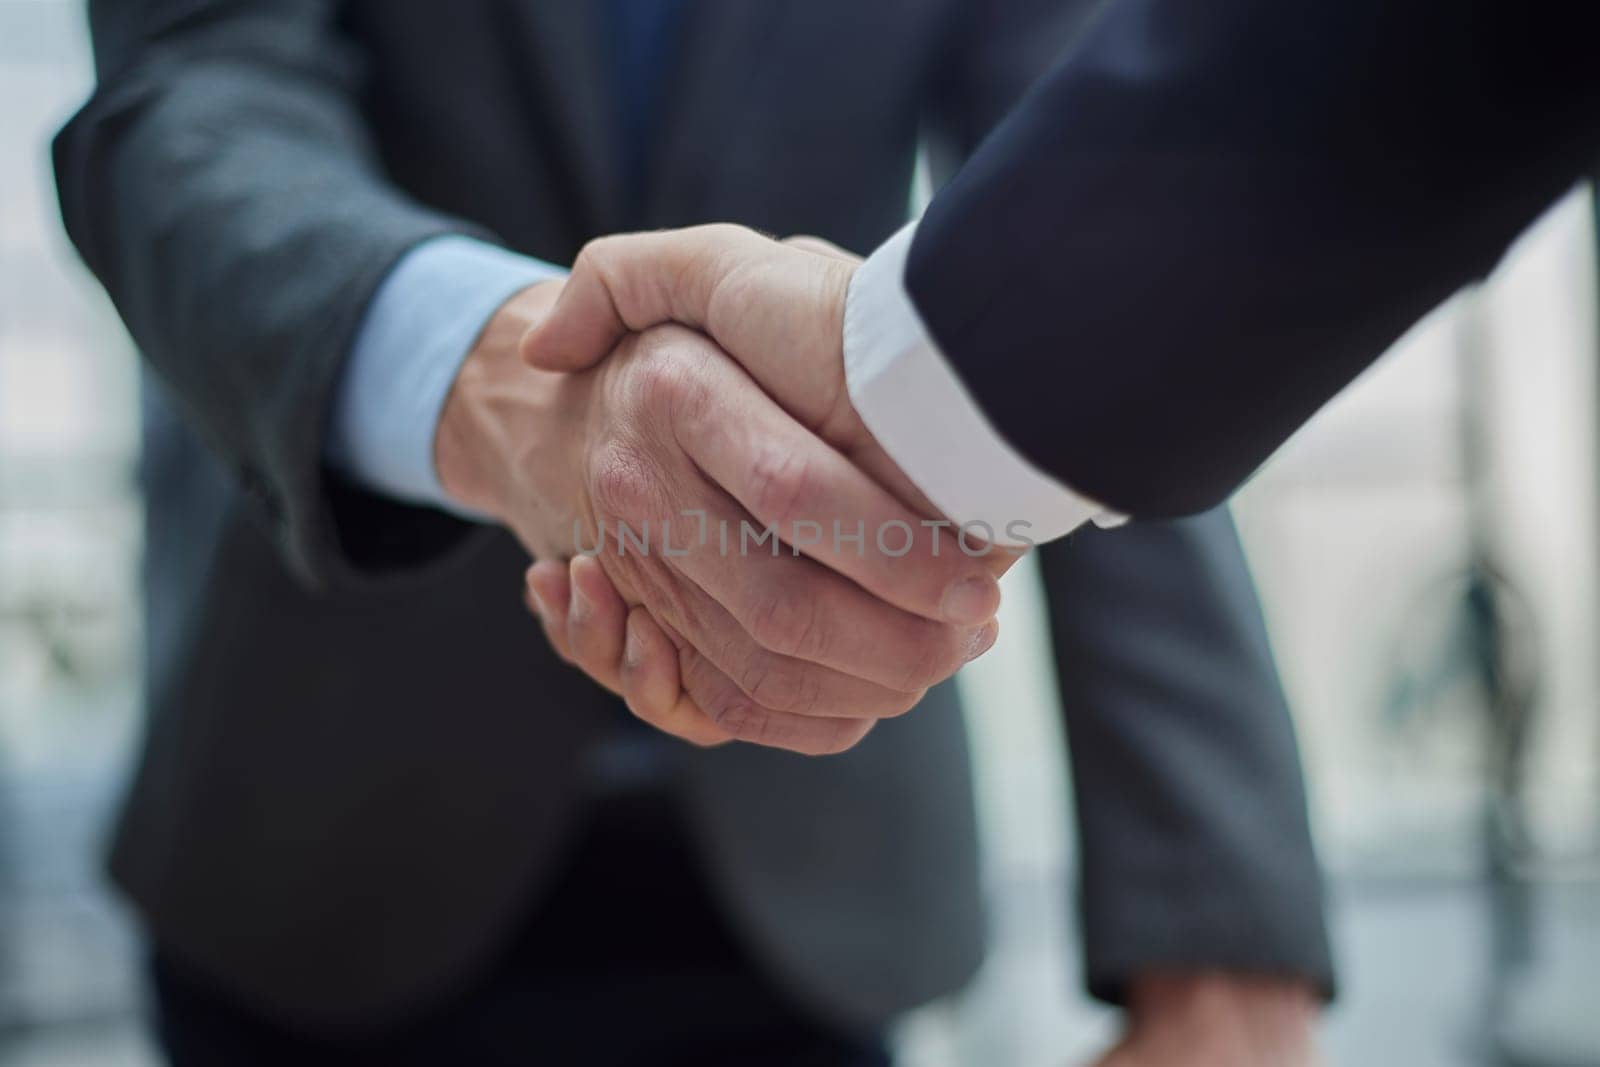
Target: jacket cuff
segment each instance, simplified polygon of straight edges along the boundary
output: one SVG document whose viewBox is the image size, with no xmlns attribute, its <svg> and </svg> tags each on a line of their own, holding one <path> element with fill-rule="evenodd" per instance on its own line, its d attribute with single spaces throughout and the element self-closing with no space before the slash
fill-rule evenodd
<svg viewBox="0 0 1600 1067">
<path fill-rule="evenodd" d="M 1258 872 L 1251 878 L 1209 880 L 1200 871 L 1195 878 L 1171 878 L 1143 882 L 1125 872 L 1098 878 L 1099 886 L 1086 887 L 1080 902 L 1085 976 L 1088 992 L 1097 999 L 1119 1006 L 1126 1003 L 1131 983 L 1142 975 L 1161 972 L 1216 972 L 1304 980 L 1325 1000 L 1333 1000 L 1338 987 L 1324 915 L 1320 883 L 1296 875 L 1293 861 L 1277 874 Z M 1271 892 L 1250 894 L 1249 887 L 1271 887 Z"/>
<path fill-rule="evenodd" d="M 475 521 L 482 518 L 448 497 L 435 470 L 433 452 L 436 427 L 459 367 L 496 310 L 519 290 L 566 274 L 562 269 L 472 238 L 453 235 L 428 240 L 407 253 L 385 279 L 369 306 L 336 387 L 324 454 L 330 465 L 368 489 L 403 502 L 436 507 Z"/>
<path fill-rule="evenodd" d="M 861 265 L 851 282 L 847 296 L 843 337 L 844 368 L 852 403 L 864 423 L 894 462 L 946 517 L 992 543 L 1019 548 L 1060 538 L 1087 522 L 1115 526 L 1125 519 L 1064 485 L 1028 462 L 999 435 L 961 382 L 924 325 L 904 285 L 905 264 L 917 229 L 914 222 L 889 240 Z"/>
</svg>

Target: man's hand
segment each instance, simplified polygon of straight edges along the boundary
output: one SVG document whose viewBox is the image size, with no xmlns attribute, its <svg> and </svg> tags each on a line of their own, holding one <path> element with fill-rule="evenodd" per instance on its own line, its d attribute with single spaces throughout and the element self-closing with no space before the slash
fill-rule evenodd
<svg viewBox="0 0 1600 1067">
<path fill-rule="evenodd" d="M 783 410 L 704 337 L 673 327 L 628 337 L 596 368 L 572 374 L 531 371 L 517 358 L 518 340 L 548 311 L 561 287 L 553 282 L 526 290 L 499 310 L 459 372 L 435 437 L 440 480 L 455 499 L 502 521 L 539 560 L 564 560 L 604 540 L 595 562 L 575 565 L 566 614 L 581 620 L 621 621 L 661 666 L 670 647 L 678 657 L 642 682 L 649 694 L 686 692 L 663 712 L 658 701 L 644 701 L 634 711 L 669 732 L 705 743 L 732 737 L 809 753 L 839 752 L 860 740 L 878 718 L 904 713 L 922 693 L 992 643 L 999 595 L 990 560 L 968 557 L 948 531 L 934 528 Z M 834 520 L 868 530 L 864 547 L 795 533 L 801 523 L 829 528 Z M 914 532 L 905 554 L 876 552 L 871 531 L 891 527 Z M 776 528 L 787 543 L 744 541 L 743 530 Z M 598 680 L 623 689 L 616 674 Z"/>
<path fill-rule="evenodd" d="M 600 238 L 582 249 L 556 307 L 521 339 L 522 355 L 532 366 L 549 370 L 579 370 L 599 364 L 628 333 L 674 322 L 703 332 L 736 361 L 796 420 L 825 440 L 899 498 L 931 518 L 938 514 L 872 438 L 851 405 L 844 373 L 842 342 L 845 297 L 860 259 L 818 238 L 798 237 L 779 242 L 737 225 L 715 224 L 680 230 Z M 998 570 L 1015 559 L 996 556 Z"/>
<path fill-rule="evenodd" d="M 1158 975 L 1134 980 L 1128 1004 L 1128 1030 L 1123 1040 L 1094 1067 L 1313 1067 L 1320 1062 L 1315 1046 L 1315 1028 L 1320 1004 L 1314 991 L 1302 981 L 1217 973 Z"/>
</svg>

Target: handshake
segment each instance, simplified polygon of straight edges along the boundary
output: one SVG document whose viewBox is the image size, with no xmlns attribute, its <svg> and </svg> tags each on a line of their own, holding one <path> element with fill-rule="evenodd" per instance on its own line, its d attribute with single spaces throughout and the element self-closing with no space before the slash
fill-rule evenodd
<svg viewBox="0 0 1600 1067">
<path fill-rule="evenodd" d="M 568 279 L 525 288 L 495 313 L 458 374 L 435 435 L 435 460 L 443 487 L 457 501 L 509 527 L 537 560 L 527 573 L 527 597 L 559 655 L 623 698 L 635 716 L 670 734 L 704 746 L 735 739 L 811 754 L 840 753 L 862 740 L 879 718 L 900 715 L 997 639 L 998 577 L 1020 556 L 942 518 L 876 442 L 850 404 L 842 348 L 846 294 L 860 260 L 816 239 L 774 241 L 732 225 L 603 239 L 585 248 Z"/>
</svg>

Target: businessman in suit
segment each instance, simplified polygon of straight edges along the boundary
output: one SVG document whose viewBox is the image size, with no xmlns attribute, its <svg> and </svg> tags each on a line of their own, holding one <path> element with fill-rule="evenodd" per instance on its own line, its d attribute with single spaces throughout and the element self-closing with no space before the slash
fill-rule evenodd
<svg viewBox="0 0 1600 1067">
<path fill-rule="evenodd" d="M 150 729 L 115 843 L 113 872 L 137 905 L 155 944 L 153 974 L 162 1039 L 175 1062 L 882 1062 L 881 1027 L 897 1012 L 960 987 L 982 955 L 968 756 L 953 691 L 939 686 L 909 716 L 893 712 L 987 638 L 993 568 L 964 557 L 856 575 L 840 602 L 874 636 L 915 631 L 873 662 L 777 658 L 711 595 L 698 602 L 763 675 L 734 673 L 708 656 L 694 679 L 699 694 L 723 694 L 718 722 L 785 748 L 850 751 L 824 761 L 756 744 L 704 749 L 634 730 L 617 702 L 540 648 L 513 576 L 554 538 L 591 484 L 619 484 L 621 448 L 684 476 L 675 504 L 712 503 L 739 482 L 694 482 L 688 468 L 727 460 L 715 439 L 684 445 L 659 394 L 722 375 L 709 397 L 827 463 L 806 432 L 702 339 L 668 331 L 636 342 L 613 366 L 535 375 L 516 363 L 526 324 L 563 290 L 553 267 L 595 235 L 721 217 L 871 248 L 902 221 L 919 125 L 968 152 L 1072 31 L 1079 12 L 1060 4 L 91 3 L 99 88 L 55 144 L 68 232 L 110 293 L 156 375 L 146 384 Z M 1090 988 L 1132 1007 L 1124 1062 L 1296 1062 L 1331 978 L 1295 749 L 1238 545 L 1225 515 L 1093 535 L 1045 557 L 1085 854 L 1081 897 Z M 636 574 L 651 617 L 728 575 Z M 903 506 L 854 467 L 828 469 L 830 490 L 857 492 L 874 507 Z M 978 598 L 949 611 L 946 590 L 977 579 Z M 559 475 L 606 473 L 598 483 L 560 484 Z"/>
<path fill-rule="evenodd" d="M 1131 0 L 1106 9 L 1077 45 L 996 130 L 922 218 L 880 246 L 865 263 L 814 246 L 785 247 L 730 226 L 604 240 L 586 249 L 555 313 L 529 325 L 524 354 L 536 367 L 577 370 L 603 359 L 626 332 L 673 320 L 704 329 L 791 412 L 816 411 L 836 443 L 955 523 L 1019 544 L 1053 540 L 1089 522 L 1182 515 L 1216 505 L 1321 404 L 1442 298 L 1488 271 L 1513 239 L 1600 157 L 1600 71 L 1580 43 L 1600 29 L 1593 5 L 1554 2 L 1531 12 L 1505 0 L 1285 4 L 1240 0 L 1198 8 L 1178 0 Z M 587 620 L 561 637 L 596 678 L 618 678 L 614 619 Z M 627 675 L 661 679 L 633 699 L 649 714 L 676 689 L 664 657 L 652 647 Z M 529 576 L 535 584 L 568 580 L 544 564 Z M 796 486 L 780 483 L 771 496 L 788 500 Z"/>
</svg>

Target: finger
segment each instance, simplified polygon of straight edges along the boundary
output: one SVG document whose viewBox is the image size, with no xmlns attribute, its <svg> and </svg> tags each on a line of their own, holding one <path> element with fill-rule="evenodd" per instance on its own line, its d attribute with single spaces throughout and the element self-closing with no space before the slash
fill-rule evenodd
<svg viewBox="0 0 1600 1067">
<path fill-rule="evenodd" d="M 759 645 L 722 606 L 707 602 L 695 615 L 690 632 L 699 631 L 707 635 L 692 646 L 749 699 L 768 710 L 811 717 L 857 719 L 893 718 L 909 712 L 922 698 L 928 686 L 916 684 L 903 688 L 844 672 L 832 667 L 775 652 Z M 926 661 L 911 657 L 917 669 Z"/>
<path fill-rule="evenodd" d="M 571 596 L 567 622 L 568 645 L 575 663 L 597 681 L 616 692 L 620 692 L 620 677 L 628 607 L 594 557 L 580 554 L 571 561 L 569 569 Z"/>
<path fill-rule="evenodd" d="M 877 718 L 863 717 L 805 715 L 767 707 L 743 691 L 725 672 L 677 632 L 659 625 L 645 608 L 635 608 L 630 614 L 627 639 L 631 647 L 624 649 L 622 688 L 630 710 L 653 727 L 701 746 L 735 739 L 812 755 L 843 751 L 863 738 Z M 913 699 L 896 708 L 894 714 L 909 707 Z"/>
<path fill-rule="evenodd" d="M 636 597 L 651 606 L 658 620 L 672 627 L 763 704 L 781 710 L 828 715 L 898 715 L 909 696 L 950 676 L 974 654 L 972 643 L 981 631 L 928 620 L 893 607 L 818 563 L 797 555 L 769 535 L 759 544 L 760 526 L 721 490 L 692 470 L 677 477 L 700 479 L 700 488 L 686 488 L 679 498 L 698 502 L 704 525 L 667 529 L 650 567 L 635 554 L 617 557 L 617 565 L 628 567 Z"/>
<path fill-rule="evenodd" d="M 686 690 L 711 721 L 722 731 L 734 739 L 809 755 L 835 754 L 854 747 L 871 729 L 877 720 L 804 716 L 765 708 L 753 701 L 707 659 L 691 647 L 685 646 L 680 652 L 680 672 Z"/>
<path fill-rule="evenodd" d="M 642 721 L 664 732 L 703 747 L 717 745 L 732 740 L 732 736 L 719 728 L 680 686 L 678 649 L 661 629 L 647 609 L 637 606 L 628 615 L 621 673 L 622 695 L 631 712 Z"/>
<path fill-rule="evenodd" d="M 560 562 L 547 560 L 533 564 L 525 574 L 525 596 L 530 608 L 539 619 L 547 640 L 560 658 L 569 663 L 574 662 L 567 641 L 567 609 L 570 595 L 567 565 Z"/>
<path fill-rule="evenodd" d="M 764 527 L 774 527 L 788 544 L 856 583 L 873 596 L 919 616 L 967 627 L 979 626 L 998 611 L 1001 592 L 988 560 L 973 553 L 982 545 L 953 533 L 949 524 L 931 525 L 796 421 L 727 360 L 711 357 L 704 360 L 696 387 L 703 390 L 694 408 L 699 414 L 677 418 L 673 428 L 682 447 L 711 480 L 721 486 Z"/>
<path fill-rule="evenodd" d="M 624 696 L 631 711 L 647 723 L 667 733 L 702 746 L 736 740 L 813 755 L 843 751 L 862 739 L 877 720 L 810 717 L 763 707 L 741 691 L 735 683 L 683 637 L 658 625 L 646 609 L 636 607 L 630 614 L 622 668 Z"/>
<path fill-rule="evenodd" d="M 768 649 L 760 642 L 765 632 L 755 634 L 685 574 L 669 568 L 630 568 L 629 585 L 679 645 L 695 648 L 754 701 L 772 710 L 822 717 L 877 718 L 904 715 L 920 700 L 927 686 L 953 673 L 972 653 L 958 647 L 963 639 L 952 629 L 904 615 L 853 590 L 854 595 L 884 614 L 864 624 L 884 628 L 876 653 L 857 642 L 841 642 L 848 652 L 835 658 L 850 670 Z M 764 556 L 750 560 L 750 573 L 787 563 L 815 569 L 823 577 L 819 582 L 802 577 L 802 595 L 814 592 L 825 580 L 849 585 L 806 561 L 776 560 Z M 919 624 L 932 630 L 934 640 L 950 643 L 931 650 L 915 644 L 916 636 L 894 628 L 908 625 L 914 630 Z M 830 656 L 832 651 L 823 645 L 810 653 Z M 822 600 L 822 612 L 831 600 Z"/>
<path fill-rule="evenodd" d="M 732 225 L 709 225 L 668 232 L 610 236 L 592 241 L 580 251 L 564 288 L 549 316 L 529 330 L 522 343 L 522 357 L 534 367 L 562 371 L 583 370 L 604 358 L 626 334 L 669 321 L 699 329 L 706 327 L 712 294 L 721 278 L 739 257 L 763 254 L 777 244 L 752 231 Z"/>
<path fill-rule="evenodd" d="M 860 257 L 823 238 L 812 235 L 793 235 L 782 239 L 782 243 L 793 248 L 808 252 L 854 263 L 860 261 Z"/>
<path fill-rule="evenodd" d="M 642 607 L 629 611 L 602 568 L 592 557 L 578 556 L 569 567 L 573 603 L 584 606 L 567 612 L 568 638 L 575 664 L 604 686 L 621 695 L 632 713 L 648 724 L 668 734 L 702 747 L 726 742 L 732 738 L 714 724 L 679 687 L 676 649 Z"/>
<path fill-rule="evenodd" d="M 647 604 L 660 624 L 681 634 L 737 679 L 766 674 L 751 662 L 761 650 L 824 666 L 901 694 L 900 698 L 946 678 L 968 660 L 976 630 L 923 619 L 885 603 L 834 572 L 783 547 L 677 449 L 662 446 L 606 462 L 594 485 L 602 522 L 614 520 L 605 542 L 605 567 L 628 602 Z M 651 535 L 629 547 L 624 527 Z M 745 543 L 746 533 L 766 536 L 765 544 Z"/>
<path fill-rule="evenodd" d="M 569 566 L 573 607 L 566 612 L 570 644 L 577 664 L 598 682 L 621 694 L 631 711 L 641 720 L 666 733 L 700 746 L 721 744 L 738 737 L 760 744 L 811 754 L 839 751 L 858 742 L 875 719 L 815 717 L 816 726 L 797 721 L 807 717 L 763 706 L 696 651 L 686 653 L 696 666 L 695 685 L 713 702 L 718 714 L 732 729 L 720 725 L 679 685 L 679 650 L 642 607 L 627 611 L 608 576 L 593 557 L 579 556 Z M 892 697 L 887 713 L 896 714 L 908 709 L 922 694 Z M 875 693 L 858 698 L 847 695 L 839 699 L 847 706 L 861 707 L 879 701 Z M 779 692 L 775 684 L 759 684 L 757 690 Z M 612 632 L 622 619 L 625 637 Z M 861 686 L 856 679 L 840 678 L 848 686 Z M 617 660 L 609 658 L 620 647 Z"/>
</svg>

